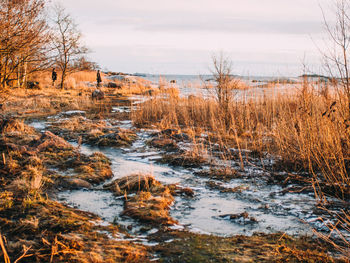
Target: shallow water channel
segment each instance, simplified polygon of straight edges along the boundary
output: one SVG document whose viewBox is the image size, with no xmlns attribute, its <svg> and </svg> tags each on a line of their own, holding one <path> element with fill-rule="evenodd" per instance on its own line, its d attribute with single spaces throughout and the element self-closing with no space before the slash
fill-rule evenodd
<svg viewBox="0 0 350 263">
<path fill-rule="evenodd" d="M 263 174 L 267 172 L 257 166 L 246 164 L 243 173 L 250 173 L 257 176 L 244 177 L 223 182 L 197 176 L 193 173 L 209 167 L 190 169 L 159 164 L 156 161 L 161 158 L 162 151 L 149 147 L 146 142 L 151 136 L 151 131 L 142 130 L 138 132 L 138 139 L 131 147 L 121 148 L 104 147 L 100 148 L 83 145 L 80 148 L 83 153 L 88 154 L 98 151 L 102 152 L 111 160 L 114 179 L 137 173 L 146 173 L 153 174 L 157 180 L 165 184 L 177 183 L 181 186 L 193 188 L 195 194 L 193 198 L 181 196 L 177 196 L 171 210 L 171 216 L 180 222 L 175 228 L 184 228 L 194 232 L 211 234 L 223 236 L 231 236 L 239 234 L 250 235 L 256 232 L 263 232 L 267 233 L 284 232 L 291 235 L 312 235 L 312 228 L 322 229 L 322 224 L 317 220 L 318 216 L 314 214 L 315 200 L 313 195 L 293 193 L 281 194 L 282 188 L 277 185 L 267 184 Z M 132 234 L 140 236 L 140 228 L 145 226 L 130 218 L 121 216 L 124 202 L 122 197 L 115 197 L 111 192 L 103 190 L 102 184 L 92 189 L 86 190 L 63 191 L 58 194 L 58 200 L 79 209 L 97 214 L 106 222 L 115 222 L 128 228 Z M 207 181 L 212 181 L 224 187 L 230 188 L 242 186 L 242 191 L 226 193 L 208 186 Z M 231 220 L 229 214 L 239 214 L 247 211 L 250 217 L 254 217 L 256 221 L 247 220 L 243 218 Z M 46 126 L 45 122 L 31 122 L 32 126 L 39 130 L 45 130 Z M 118 126 L 125 128 L 132 128 L 131 121 L 121 121 Z M 240 166 L 233 161 L 232 165 Z M 150 228 L 149 234 L 155 230 Z"/>
</svg>

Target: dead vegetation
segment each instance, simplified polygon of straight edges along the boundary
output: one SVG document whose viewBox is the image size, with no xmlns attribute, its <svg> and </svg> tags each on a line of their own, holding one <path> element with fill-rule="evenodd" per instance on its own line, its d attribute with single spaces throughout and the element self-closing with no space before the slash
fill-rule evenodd
<svg viewBox="0 0 350 263">
<path fill-rule="evenodd" d="M 262 164 L 263 169 L 270 175 L 269 181 L 285 185 L 296 184 L 300 186 L 289 190 L 294 191 L 314 193 L 317 199 L 324 204 L 328 203 L 329 196 L 342 200 L 346 203 L 349 201 L 350 141 L 348 107 L 344 100 L 347 96 L 339 90 L 330 93 L 330 87 L 322 87 L 306 82 L 290 91 L 286 97 L 278 94 L 271 96 L 253 96 L 248 99 L 244 96 L 234 99 L 226 108 L 225 113 L 222 112 L 221 105 L 213 97 L 190 96 L 186 98 L 171 97 L 166 99 L 160 98 L 153 98 L 141 104 L 132 114 L 134 124 L 140 127 L 149 127 L 162 130 L 173 129 L 189 133 L 194 146 L 192 151 L 183 153 L 168 153 L 164 155 L 163 161 L 173 165 L 181 165 L 187 167 L 197 167 L 205 163 L 204 157 L 214 156 L 224 161 L 229 160 L 236 160 L 244 171 L 244 163 L 250 163 L 254 159 L 256 164 L 262 158 L 274 156 L 277 161 L 272 165 L 267 167 Z M 221 180 L 236 175 L 231 173 L 210 171 L 206 174 L 198 174 Z M 344 215 L 340 217 L 334 214 L 334 221 L 344 222 Z M 349 216 L 349 212 L 344 205 L 344 214 Z M 278 174 L 282 171 L 286 172 L 282 179 Z"/>
<path fill-rule="evenodd" d="M 169 216 L 169 210 L 174 201 L 173 195 L 180 194 L 184 194 L 188 196 L 193 196 L 193 190 L 186 188 L 180 188 L 175 185 L 171 185 L 167 186 L 162 184 L 150 175 L 136 174 L 118 179 L 107 185 L 105 185 L 105 189 L 112 191 L 116 196 L 125 196 L 125 201 L 123 214 L 140 220 L 140 221 L 150 223 L 158 226 L 161 225 L 172 225 L 178 222 Z"/>
<path fill-rule="evenodd" d="M 91 99 L 92 92 L 96 89 L 96 71 L 82 71 L 76 72 L 68 76 L 65 82 L 65 89 L 60 89 L 52 84 L 51 75 L 50 71 L 34 72 L 30 77 L 30 81 L 39 83 L 35 89 L 24 88 L 13 88 L 10 90 L 3 90 L 0 95 L 0 104 L 2 114 L 16 116 L 23 118 L 28 117 L 32 118 L 37 117 L 44 117 L 54 115 L 61 112 L 73 110 L 83 110 L 94 113 L 111 112 L 111 105 L 117 101 L 121 100 L 133 95 L 143 95 L 147 97 L 152 96 L 153 93 L 159 92 L 158 89 L 153 89 L 149 88 L 146 83 L 140 82 L 122 85 L 118 88 L 111 87 L 107 85 L 100 88 L 106 96 L 103 101 L 96 102 Z M 150 96 L 144 92 L 152 90 Z"/>
<path fill-rule="evenodd" d="M 125 201 L 123 214 L 140 220 L 144 222 L 152 223 L 154 224 L 171 225 L 177 222 L 170 217 L 169 212 L 170 207 L 174 200 L 173 196 L 171 195 L 170 190 L 159 182 L 158 183 L 153 176 L 137 174 L 139 175 L 133 175 L 116 180 L 110 184 L 105 186 L 105 188 L 110 190 L 117 195 L 125 195 Z M 132 196 L 127 196 L 131 194 L 136 194 Z"/>
<path fill-rule="evenodd" d="M 97 119 L 98 120 L 91 120 L 81 116 L 65 119 L 51 123 L 48 129 L 61 136 L 68 140 L 73 140 L 77 141 L 81 140 L 80 143 L 86 143 L 91 145 L 100 146 L 120 147 L 125 146 L 129 146 L 137 139 L 137 135 L 133 131 L 112 126 L 105 121 Z"/>
<path fill-rule="evenodd" d="M 230 147 L 242 149 L 247 148 L 254 150 L 247 153 L 254 157 L 265 151 L 281 156 L 282 163 L 296 163 L 306 171 L 310 168 L 308 161 L 312 161 L 312 167 L 318 163 L 297 153 L 303 150 L 301 141 L 306 145 L 314 146 L 299 138 L 316 129 L 308 130 L 307 124 L 321 117 L 321 129 L 329 128 L 333 136 L 344 131 L 341 125 L 342 118 L 341 111 L 330 103 L 334 99 L 327 101 L 321 96 L 313 93 L 306 105 L 312 105 L 312 113 L 302 115 L 303 108 L 299 109 L 297 105 L 302 103 L 304 95 L 286 98 L 279 97 L 272 99 L 264 98 L 243 102 L 234 102 L 231 109 L 234 122 L 228 132 L 220 123 L 220 113 L 217 117 L 216 105 L 208 99 L 198 97 L 180 98 L 176 96 L 154 97 L 139 106 L 138 110 L 133 113 L 133 120 L 140 127 L 144 126 L 161 128 L 161 133 L 155 134 L 149 144 L 160 149 L 174 151 L 175 155 L 165 154 L 164 162 L 187 167 L 199 167 L 205 164 L 210 164 L 208 157 L 222 151 L 221 158 L 228 160 L 241 159 L 240 151 L 232 152 Z M 4 199 L 1 204 L 4 210 L 10 211 L 11 207 L 30 206 L 34 200 L 50 200 L 44 194 L 48 189 L 63 188 L 74 189 L 89 188 L 112 177 L 108 160 L 102 155 L 87 156 L 79 154 L 77 150 L 61 138 L 51 133 L 40 134 L 20 121 L 7 119 L 2 125 L 5 135 L 1 139 L 1 149 L 3 150 L 1 171 L 9 177 L 0 179 L 2 190 L 1 195 Z M 176 222 L 168 215 L 175 193 L 193 197 L 193 191 L 181 189 L 175 186 L 158 185 L 154 182 L 139 186 L 139 181 L 127 186 L 121 182 L 118 190 L 112 189 L 125 197 L 125 210 L 124 214 L 154 225 L 170 225 Z M 114 130 L 105 122 L 98 119 L 90 120 L 81 116 L 67 119 L 51 125 L 50 130 L 66 139 L 97 145 L 102 136 L 109 135 L 108 139 L 125 141 L 121 145 L 129 145 L 135 138 L 131 132 L 119 129 Z M 219 180 L 240 177 L 240 172 L 224 168 L 219 170 L 212 168 L 208 173 L 197 174 Z M 103 262 L 112 252 L 103 252 L 105 248 L 98 248 L 98 252 L 90 254 L 94 243 L 90 243 L 84 248 L 90 258 L 81 255 L 86 261 Z M 69 246 L 58 235 L 58 242 L 62 242 L 65 246 L 58 245 L 55 239 L 56 231 L 44 238 L 59 251 Z M 195 145 L 190 151 L 180 152 L 177 146 L 185 141 Z M 28 247 L 15 250 L 8 249 L 11 259 L 20 257 Z M 84 240 L 91 240 L 103 247 L 108 245 L 95 236 L 84 236 Z M 60 257 L 74 261 L 67 252 L 54 252 L 54 257 Z M 329 163 L 322 163 L 327 169 L 333 167 L 335 156 L 330 154 Z M 327 141 L 320 132 L 320 142 L 330 150 L 332 146 Z M 122 248 L 122 251 L 130 249 L 131 258 L 139 258 L 131 253 L 132 243 Z M 6 239 L 12 242 L 12 233 L 2 232 Z M 323 170 L 318 168 L 313 171 L 318 178 Z M 140 260 L 144 259 L 143 248 L 136 245 L 140 250 Z M 312 185 L 312 176 L 302 183 Z M 22 214 L 28 213 L 34 216 L 37 211 L 26 210 Z M 42 222 L 36 215 L 32 223 Z M 225 192 L 221 185 L 211 185 Z M 293 146 L 291 151 L 287 151 L 287 143 Z M 334 123 L 338 123 L 337 130 L 332 131 Z M 28 250 L 28 255 L 35 251 L 36 247 Z M 100 239 L 109 240 L 102 233 Z M 299 256 L 309 259 L 307 253 Z M 71 176 L 63 175 L 68 169 Z M 114 144 L 109 141 L 105 145 L 109 146 Z M 237 188 L 231 191 L 245 191 Z M 15 203 L 19 197 L 20 205 Z M 80 96 L 72 93 L 68 96 Z M 67 224 L 67 230 L 73 227 Z M 328 111 L 323 116 L 324 108 Z M 70 105 L 63 109 L 71 109 Z M 298 119 L 297 114 L 304 117 Z M 287 122 L 291 116 L 295 118 Z M 328 193 L 337 192 L 332 189 Z M 57 108 L 58 112 L 64 108 Z M 292 125 L 299 121 L 297 126 Z M 34 114 L 27 111 L 28 115 Z M 338 143 L 338 138 L 333 142 Z M 322 118 L 328 118 L 324 122 Z M 40 250 L 37 254 L 42 255 Z M 310 262 L 315 259 L 311 257 Z M 16 109 L 20 109 L 18 104 Z"/>
<path fill-rule="evenodd" d="M 207 148 L 207 153 L 213 154 L 219 149 L 223 159 L 237 159 L 241 163 L 245 156 L 255 158 L 265 152 L 278 156 L 282 162 L 279 167 L 283 169 L 283 164 L 288 165 L 294 171 L 302 170 L 310 172 L 314 176 L 316 185 L 329 184 L 336 186 L 338 190 L 334 189 L 336 196 L 343 198 L 346 194 L 348 182 L 348 160 L 350 156 L 350 140 L 348 129 L 347 109 L 343 107 L 335 95 L 330 94 L 326 97 L 311 86 L 306 84 L 301 90 L 286 97 L 279 96 L 273 97 L 256 97 L 247 101 L 236 100 L 230 104 L 228 110 L 230 118 L 229 127 L 220 114 L 220 107 L 216 101 L 211 98 L 190 97 L 186 98 L 172 98 L 168 99 L 156 98 L 139 105 L 139 107 L 132 115 L 134 123 L 141 127 L 155 127 L 162 130 L 171 129 L 190 131 L 191 137 L 193 142 L 203 148 Z M 237 153 L 232 153 L 230 147 L 238 149 Z M 241 154 L 241 149 L 249 149 L 245 154 Z M 166 156 L 171 163 L 173 158 Z M 204 143 L 202 134 L 206 134 Z M 203 157 L 204 153 L 197 153 Z"/>
<path fill-rule="evenodd" d="M 0 213 L 1 247 L 0 257 L 10 262 L 10 260 L 22 259 L 26 262 L 117 262 L 123 261 L 134 262 L 144 261 L 147 257 L 147 253 L 144 247 L 125 241 L 117 241 L 110 238 L 105 233 L 110 233 L 117 238 L 121 230 L 112 225 L 102 226 L 98 224 L 99 218 L 95 215 L 70 208 L 49 199 L 58 187 L 83 187 L 82 182 L 93 184 L 99 183 L 112 176 L 109 160 L 102 153 L 96 153 L 90 156 L 83 155 L 63 139 L 49 132 L 41 134 L 16 119 L 2 119 L 0 145 L 2 160 L 0 164 L 1 175 L 0 180 Z M 73 176 L 63 175 L 68 169 L 72 169 Z"/>
<path fill-rule="evenodd" d="M 103 232 L 109 232 L 118 237 L 119 229 L 113 226 L 103 227 L 98 225 L 99 218 L 91 214 L 69 208 L 38 195 L 37 197 L 16 198 L 11 207 L 1 207 L 0 216 L 0 226 L 2 230 L 2 235 L 6 238 L 5 247 L 10 259 L 14 260 L 24 254 L 25 262 L 112 262 L 124 261 L 138 262 L 145 260 L 147 252 L 143 247 L 129 242 L 118 242 L 107 237 Z"/>
</svg>

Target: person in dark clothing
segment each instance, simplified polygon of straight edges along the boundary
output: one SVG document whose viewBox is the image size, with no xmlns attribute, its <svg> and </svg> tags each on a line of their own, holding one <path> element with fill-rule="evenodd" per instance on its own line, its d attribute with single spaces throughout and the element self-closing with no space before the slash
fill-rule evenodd
<svg viewBox="0 0 350 263">
<path fill-rule="evenodd" d="M 100 87 L 100 83 L 102 82 L 100 71 L 99 69 L 97 72 L 97 87 Z"/>
<path fill-rule="evenodd" d="M 55 82 L 57 79 L 57 74 L 55 70 L 55 68 L 53 68 L 52 73 L 52 86 L 54 86 Z"/>
</svg>

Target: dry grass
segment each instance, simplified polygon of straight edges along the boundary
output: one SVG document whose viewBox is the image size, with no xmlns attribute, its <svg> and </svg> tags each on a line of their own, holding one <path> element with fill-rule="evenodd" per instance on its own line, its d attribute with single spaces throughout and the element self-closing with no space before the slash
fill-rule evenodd
<svg viewBox="0 0 350 263">
<path fill-rule="evenodd" d="M 136 95 L 142 95 L 146 97 L 153 96 L 160 93 L 160 89 L 151 87 L 147 81 L 140 79 L 135 83 L 129 83 L 109 80 L 104 75 L 102 76 L 103 86 L 99 88 L 105 93 L 105 100 L 96 102 L 91 100 L 92 91 L 96 89 L 96 72 L 92 71 L 83 71 L 74 73 L 68 76 L 66 80 L 66 85 L 64 89 L 59 88 L 58 81 L 53 87 L 51 79 L 51 71 L 37 73 L 31 76 L 31 81 L 39 81 L 39 89 L 13 88 L 14 89 L 3 91 L 0 95 L 0 104 L 2 104 L 2 113 L 26 117 L 37 117 L 53 115 L 61 111 L 76 110 L 88 110 L 98 112 L 106 111 L 110 110 L 111 104 L 117 102 L 120 98 L 124 99 L 129 96 Z M 174 93 L 178 91 L 171 88 L 161 92 L 170 93 Z M 111 82 L 119 86 L 109 89 L 108 85 Z"/>
<path fill-rule="evenodd" d="M 200 96 L 190 96 L 186 98 L 181 98 L 174 96 L 165 99 L 160 97 L 151 99 L 140 105 L 132 114 L 133 122 L 140 127 L 151 127 L 161 129 L 174 128 L 180 130 L 192 131 L 193 141 L 199 145 L 198 149 L 205 147 L 211 151 L 214 144 L 222 153 L 222 159 L 238 159 L 243 164 L 244 157 L 241 153 L 241 149 L 250 149 L 254 154 L 267 152 L 279 158 L 280 162 L 274 169 L 292 171 L 307 171 L 310 176 L 299 181 L 313 187 L 316 197 L 320 202 L 327 204 L 328 195 L 348 202 L 350 195 L 350 119 L 348 105 L 343 95 L 329 92 L 329 88 L 324 90 L 306 83 L 288 95 L 259 96 L 248 99 L 237 99 L 230 104 L 225 113 L 214 98 L 204 98 Z M 231 147 L 238 148 L 239 155 L 234 155 L 227 149 Z M 205 142 L 198 140 L 204 132 L 207 136 Z M 344 210 L 342 218 L 348 218 L 349 212 Z M 338 215 L 332 214 L 335 219 L 341 220 Z M 203 151 L 196 151 L 200 156 Z"/>
<path fill-rule="evenodd" d="M 78 72 L 73 74 L 68 77 L 66 82 L 67 86 L 64 90 L 59 89 L 57 85 L 53 88 L 51 78 L 51 72 L 42 72 L 32 76 L 32 81 L 38 81 L 40 89 L 36 89 L 16 88 L 0 94 L 0 103 L 3 103 L 2 110 L 4 114 L 16 114 L 20 116 L 44 116 L 51 115 L 64 110 L 84 110 L 94 108 L 95 106 L 91 99 L 91 93 L 94 83 L 96 80 L 96 72 Z"/>
<path fill-rule="evenodd" d="M 94 222 L 100 220 L 97 216 L 67 207 L 48 198 L 57 188 L 70 186 L 67 180 L 74 180 L 79 183 L 73 187 L 82 188 L 87 181 L 92 184 L 104 181 L 112 176 L 109 160 L 101 153 L 96 153 L 90 156 L 83 155 L 63 139 L 49 132 L 40 135 L 21 122 L 14 119 L 1 119 L 0 124 L 0 149 L 6 161 L 0 162 L 0 226 L 1 230 L 0 241 L 0 258 L 8 262 L 70 262 L 145 262 L 147 258 L 147 250 L 142 246 L 126 241 L 117 241 L 102 233 L 108 232 L 114 237 L 118 237 L 119 229 L 112 225 L 100 226 Z M 72 176 L 66 176 L 58 174 L 58 169 L 63 172 L 69 170 Z M 55 168 L 55 172 L 50 168 Z"/>
<path fill-rule="evenodd" d="M 350 194 L 348 190 L 349 180 L 348 174 L 350 155 L 350 144 L 349 121 L 347 117 L 347 110 L 336 96 L 323 96 L 310 86 L 306 86 L 298 92 L 289 96 L 259 97 L 246 100 L 237 100 L 230 105 L 228 113 L 223 112 L 214 98 L 193 97 L 183 98 L 176 97 L 164 98 L 153 98 L 140 105 L 138 109 L 132 113 L 134 124 L 138 126 L 155 127 L 162 130 L 170 128 L 187 131 L 193 138 L 195 142 L 204 133 L 208 135 L 206 144 L 219 143 L 221 150 L 230 147 L 241 149 L 248 149 L 260 152 L 266 151 L 280 157 L 285 164 L 291 164 L 291 168 L 307 170 L 314 175 L 316 180 L 325 184 L 331 184 L 337 188 L 336 197 L 343 198 Z M 224 119 L 227 115 L 229 119 L 229 126 Z"/>
<path fill-rule="evenodd" d="M 6 94 L 1 94 L 0 101 L 3 105 L 3 113 L 8 114 L 16 114 L 20 116 L 44 116 L 56 114 L 58 112 L 66 110 L 85 110 L 94 107 L 94 105 L 91 99 L 91 92 L 90 88 L 78 88 L 70 90 L 59 90 L 52 87 L 40 90 L 16 89 Z"/>
<path fill-rule="evenodd" d="M 81 116 L 77 117 L 76 116 L 71 118 L 67 119 L 60 120 L 56 122 L 51 123 L 48 129 L 57 134 L 68 140 L 74 140 L 93 145 L 102 146 L 115 146 L 113 147 L 127 146 L 131 145 L 135 140 L 137 136 L 133 131 L 125 129 L 121 129 L 113 126 L 105 121 L 101 120 L 91 120 Z"/>
<path fill-rule="evenodd" d="M 105 186 L 105 189 L 108 189 L 118 196 L 123 195 L 125 196 L 125 205 L 123 214 L 137 219 L 143 222 L 146 222 L 157 225 L 171 225 L 177 223 L 177 221 L 170 217 L 169 212 L 170 207 L 174 200 L 173 193 L 176 189 L 170 190 L 169 186 L 164 186 L 151 175 L 137 174 L 118 179 Z M 128 194 L 131 194 L 135 192 L 135 196 L 128 197 Z"/>
<path fill-rule="evenodd" d="M 96 84 L 96 71 L 78 71 L 80 72 L 75 72 L 67 76 L 66 81 L 66 87 L 64 87 L 68 89 L 81 88 L 88 87 L 88 83 Z M 32 75 L 31 78 L 32 81 L 38 81 L 39 83 L 40 88 L 43 89 L 51 88 L 52 86 L 51 71 L 45 71 L 43 72 L 39 72 Z M 57 75 L 58 73 L 58 78 L 56 82 L 57 86 L 60 79 L 61 78 L 59 78 L 61 74 L 58 70 Z M 104 78 L 104 74 L 102 72 L 102 78 Z"/>
</svg>

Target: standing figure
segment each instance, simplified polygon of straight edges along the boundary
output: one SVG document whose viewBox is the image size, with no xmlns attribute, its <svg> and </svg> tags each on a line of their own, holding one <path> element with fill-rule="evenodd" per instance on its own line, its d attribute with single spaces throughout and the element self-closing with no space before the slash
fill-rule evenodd
<svg viewBox="0 0 350 263">
<path fill-rule="evenodd" d="M 100 73 L 100 70 L 98 70 L 97 73 L 97 87 L 100 87 L 100 84 L 102 81 Z"/>
<path fill-rule="evenodd" d="M 56 85 L 55 84 L 56 79 L 57 81 L 57 74 L 55 70 L 55 68 L 53 68 L 52 73 L 52 86 Z"/>
</svg>

